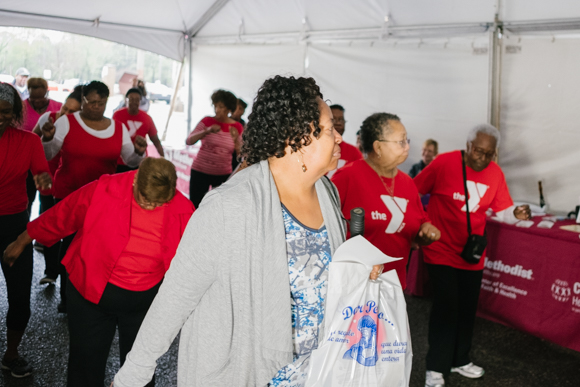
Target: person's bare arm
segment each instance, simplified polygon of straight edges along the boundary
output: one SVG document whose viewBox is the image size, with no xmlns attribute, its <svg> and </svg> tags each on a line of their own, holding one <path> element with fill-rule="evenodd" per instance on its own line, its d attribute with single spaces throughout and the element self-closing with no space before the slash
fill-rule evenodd
<svg viewBox="0 0 580 387">
<path fill-rule="evenodd" d="M 205 137 L 210 134 L 219 132 L 221 129 L 220 125 L 214 124 L 205 130 L 194 134 L 192 131 L 192 133 L 186 140 L 186 145 L 193 145 Z"/>
<path fill-rule="evenodd" d="M 163 148 L 159 138 L 157 134 L 153 134 L 155 135 L 149 135 L 150 140 L 151 140 L 155 147 L 161 157 L 165 157 Z"/>
</svg>

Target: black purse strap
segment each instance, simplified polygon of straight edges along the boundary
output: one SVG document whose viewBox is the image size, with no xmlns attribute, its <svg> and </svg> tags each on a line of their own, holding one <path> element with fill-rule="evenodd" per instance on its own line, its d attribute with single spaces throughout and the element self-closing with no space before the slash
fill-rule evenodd
<svg viewBox="0 0 580 387">
<path fill-rule="evenodd" d="M 466 212 L 467 216 L 467 220 L 468 236 L 470 236 L 472 232 L 472 230 L 470 220 L 470 214 L 468 202 L 468 191 L 466 181 L 466 170 L 465 155 L 465 151 L 461 150 L 463 175 L 463 181 L 465 197 Z"/>
</svg>

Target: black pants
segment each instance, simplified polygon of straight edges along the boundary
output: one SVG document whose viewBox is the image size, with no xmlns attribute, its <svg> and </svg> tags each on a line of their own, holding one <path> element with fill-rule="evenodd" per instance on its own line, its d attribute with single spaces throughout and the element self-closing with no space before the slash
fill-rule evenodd
<svg viewBox="0 0 580 387">
<path fill-rule="evenodd" d="M 32 174 L 29 170 L 26 181 L 26 185 L 28 201 L 28 208 L 29 220 L 30 218 L 32 205 L 36 197 L 36 193 L 37 191 L 35 183 Z"/>
<path fill-rule="evenodd" d="M 457 269 L 449 266 L 427 264 L 430 279 L 434 292 L 434 298 L 430 317 L 428 338 L 429 346 L 426 361 L 426 369 L 447 375 L 452 367 L 458 367 L 463 366 L 471 362 L 469 355 L 472 343 L 473 331 L 482 277 L 483 271 L 473 271 Z"/>
<path fill-rule="evenodd" d="M 59 267 L 60 263 L 59 254 L 60 246 L 60 242 L 56 242 L 53 246 L 49 247 L 45 246 L 43 250 L 45 259 L 45 275 L 51 278 L 56 279 L 60 273 L 60 269 Z M 46 211 L 53 207 L 55 203 L 55 198 L 51 195 L 45 195 L 39 194 L 40 206 L 40 212 L 41 214 Z"/>
<path fill-rule="evenodd" d="M 67 288 L 68 298 L 68 322 L 70 338 L 70 347 L 67 380 L 68 387 L 103 387 L 107 360 L 117 326 L 119 331 L 120 365 L 122 366 L 128 353 L 131 349 L 142 322 L 159 288 L 160 283 L 147 291 L 137 292 L 123 289 L 109 283 L 106 287 L 98 305 L 86 300 L 69 281 Z M 154 378 L 148 385 L 154 386 Z"/>
<path fill-rule="evenodd" d="M 67 274 L 65 266 L 61 263 L 65 256 L 67 252 L 70 245 L 75 237 L 76 233 L 66 236 L 59 244 L 58 263 L 58 274 L 60 274 L 60 290 L 61 302 L 66 306 L 67 296 L 67 290 L 66 292 L 67 284 Z M 55 199 L 55 204 L 61 201 L 63 199 Z"/>
<path fill-rule="evenodd" d="M 31 314 L 30 306 L 31 284 L 33 272 L 33 254 L 32 245 L 28 244 L 21 255 L 14 263 L 12 267 L 9 266 L 2 261 L 1 266 L 6 282 L 8 301 L 8 311 L 6 319 L 7 328 L 12 330 L 21 331 L 25 330 Z M 26 230 L 29 214 L 27 210 L 17 214 L 0 216 L 0 254 L 2 254 L 8 245 L 16 240 L 19 234 Z"/>
<path fill-rule="evenodd" d="M 192 169 L 190 177 L 190 199 L 196 208 L 198 208 L 204 196 L 209 190 L 210 186 L 214 189 L 223 183 L 228 179 L 229 175 L 211 175 L 196 171 Z"/>
</svg>

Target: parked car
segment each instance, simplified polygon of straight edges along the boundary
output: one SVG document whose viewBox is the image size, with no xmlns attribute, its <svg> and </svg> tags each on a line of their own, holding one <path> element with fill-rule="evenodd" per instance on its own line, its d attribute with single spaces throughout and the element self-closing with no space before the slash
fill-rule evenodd
<svg viewBox="0 0 580 387">
<path fill-rule="evenodd" d="M 148 93 L 148 97 L 150 101 L 165 101 L 168 105 L 170 102 L 173 94 L 173 90 L 167 86 L 162 84 L 158 81 L 154 83 L 146 83 L 146 88 Z"/>
</svg>

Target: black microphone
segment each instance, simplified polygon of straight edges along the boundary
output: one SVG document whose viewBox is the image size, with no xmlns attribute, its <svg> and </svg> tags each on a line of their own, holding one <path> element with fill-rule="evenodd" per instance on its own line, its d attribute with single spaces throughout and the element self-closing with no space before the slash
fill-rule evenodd
<svg viewBox="0 0 580 387">
<path fill-rule="evenodd" d="M 350 228 L 351 238 L 359 235 L 363 236 L 364 232 L 364 223 L 365 213 L 364 208 L 358 207 L 353 209 L 352 209 L 350 213 L 351 217 L 350 222 Z"/>
</svg>

